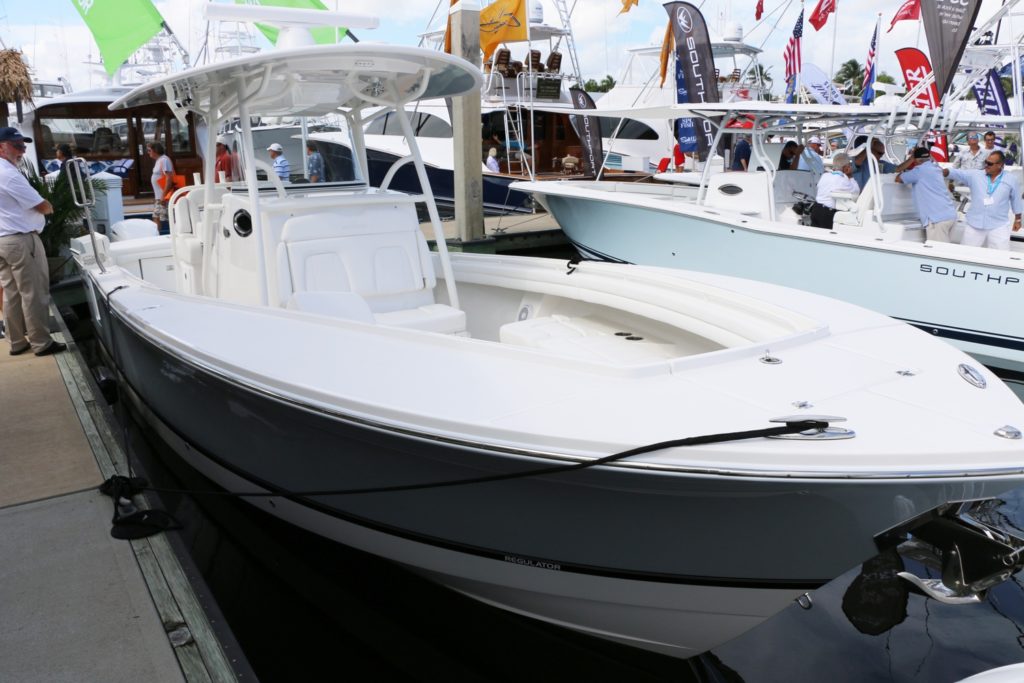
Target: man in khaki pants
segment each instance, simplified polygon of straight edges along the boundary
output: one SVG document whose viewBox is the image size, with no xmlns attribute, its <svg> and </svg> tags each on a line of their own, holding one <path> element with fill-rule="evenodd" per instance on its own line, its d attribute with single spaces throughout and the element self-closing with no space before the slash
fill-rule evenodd
<svg viewBox="0 0 1024 683">
<path fill-rule="evenodd" d="M 49 314 L 49 280 L 47 260 L 39 235 L 44 226 L 46 214 L 52 213 L 53 207 L 36 192 L 18 169 L 18 164 L 25 152 L 25 142 L 32 142 L 13 127 L 0 128 L 0 285 L 3 289 L 5 322 L 11 355 L 19 355 L 31 349 L 39 357 L 65 350 L 66 346 L 50 337 L 48 326 Z"/>
</svg>

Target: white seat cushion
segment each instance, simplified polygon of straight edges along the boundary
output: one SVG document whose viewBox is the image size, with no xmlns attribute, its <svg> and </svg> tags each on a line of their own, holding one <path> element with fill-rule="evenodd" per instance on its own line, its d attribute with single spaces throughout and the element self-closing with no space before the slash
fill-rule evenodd
<svg viewBox="0 0 1024 683">
<path fill-rule="evenodd" d="M 301 216 L 287 220 L 277 250 L 279 300 L 296 309 L 386 325 L 447 334 L 466 334 L 466 313 L 449 306 L 434 303 L 433 289 L 436 285 L 432 258 L 411 206 L 395 206 L 395 214 L 366 211 L 359 225 L 351 224 L 336 225 L 329 215 Z"/>
<path fill-rule="evenodd" d="M 375 323 L 375 318 L 366 301 L 359 295 L 351 292 L 333 291 L 308 291 L 294 293 L 287 302 L 288 309 L 369 323 Z"/>
<path fill-rule="evenodd" d="M 429 304 L 409 309 L 377 313 L 373 316 L 379 324 L 447 334 L 460 334 L 466 332 L 466 314 L 462 311 L 443 304 Z"/>
</svg>

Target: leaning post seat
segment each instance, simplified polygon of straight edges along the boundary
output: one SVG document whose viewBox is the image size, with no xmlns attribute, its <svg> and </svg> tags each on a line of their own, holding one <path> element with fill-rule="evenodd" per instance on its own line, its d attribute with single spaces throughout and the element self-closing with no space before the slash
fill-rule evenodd
<svg viewBox="0 0 1024 683">
<path fill-rule="evenodd" d="M 380 204 L 346 208 L 344 214 L 327 211 L 290 218 L 284 224 L 276 255 L 279 305 L 295 310 L 385 325 L 449 334 L 466 334 L 466 317 L 463 311 L 434 301 L 433 291 L 436 281 L 431 254 L 418 224 L 413 203 Z"/>
</svg>

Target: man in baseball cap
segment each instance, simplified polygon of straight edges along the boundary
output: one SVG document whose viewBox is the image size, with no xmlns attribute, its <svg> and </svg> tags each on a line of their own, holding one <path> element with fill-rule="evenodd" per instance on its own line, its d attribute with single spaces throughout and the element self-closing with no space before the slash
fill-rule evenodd
<svg viewBox="0 0 1024 683">
<path fill-rule="evenodd" d="M 31 138 L 23 136 L 18 129 L 11 127 L 0 128 L 0 143 L 5 142 L 21 143 L 32 142 Z"/>
<path fill-rule="evenodd" d="M 805 170 L 813 172 L 817 178 L 824 174 L 824 163 L 822 159 L 821 139 L 817 136 L 813 136 L 808 139 L 805 147 L 801 152 L 798 165 L 798 170 Z"/>
<path fill-rule="evenodd" d="M 290 174 L 290 164 L 285 157 L 283 148 L 280 144 L 275 142 L 268 146 L 267 150 L 273 162 L 273 169 L 276 175 L 283 181 L 288 182 Z"/>
<path fill-rule="evenodd" d="M 216 153 L 215 170 L 217 182 L 223 181 L 230 182 L 236 180 L 233 168 L 232 158 L 228 144 L 228 139 L 222 135 L 216 137 Z"/>
<path fill-rule="evenodd" d="M 950 232 L 956 222 L 957 216 L 956 207 L 943 179 L 943 171 L 932 159 L 929 149 L 925 147 L 917 147 L 912 152 L 909 158 L 897 167 L 896 183 L 902 183 L 911 187 L 913 200 L 921 223 L 926 230 L 926 238 L 930 241 L 950 242 Z"/>
<path fill-rule="evenodd" d="M 45 227 L 45 215 L 53 212 L 53 206 L 31 186 L 18 167 L 31 139 L 24 136 L 14 127 L 0 128 L 0 281 L 4 294 L 4 313 L 10 355 L 16 356 L 32 350 L 36 356 L 44 356 L 66 350 L 66 345 L 51 338 L 49 331 L 49 271 L 44 249 L 38 235 Z"/>
</svg>

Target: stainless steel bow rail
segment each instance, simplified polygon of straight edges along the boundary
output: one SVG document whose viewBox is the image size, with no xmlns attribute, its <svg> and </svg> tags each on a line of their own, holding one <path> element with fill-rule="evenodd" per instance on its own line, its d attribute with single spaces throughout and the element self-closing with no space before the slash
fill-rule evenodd
<svg viewBox="0 0 1024 683">
<path fill-rule="evenodd" d="M 85 217 L 89 232 L 94 258 L 100 269 L 101 273 L 107 273 L 106 268 L 97 246 L 95 225 L 93 215 L 93 210 L 96 205 L 96 195 L 91 176 L 88 169 L 86 160 L 80 157 L 75 157 L 68 161 L 65 169 L 67 174 L 73 202 L 76 207 L 84 209 Z"/>
</svg>

